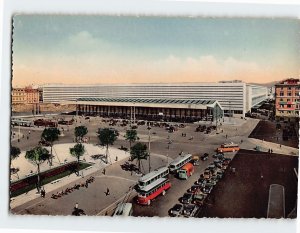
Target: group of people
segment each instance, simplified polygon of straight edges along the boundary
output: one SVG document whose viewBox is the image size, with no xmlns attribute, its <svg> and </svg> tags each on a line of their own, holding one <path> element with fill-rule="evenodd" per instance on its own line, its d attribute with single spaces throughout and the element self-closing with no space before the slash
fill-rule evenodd
<svg viewBox="0 0 300 233">
<path fill-rule="evenodd" d="M 63 196 L 68 194 L 69 193 L 70 193 L 77 189 L 77 191 L 80 187 L 84 187 L 88 188 L 88 185 L 94 181 L 96 179 L 92 176 L 88 178 L 85 182 L 78 184 L 74 184 L 74 186 L 70 188 L 65 188 L 67 189 L 60 191 L 62 192 L 57 192 L 56 194 L 52 194 L 51 198 L 56 199 Z"/>
<path fill-rule="evenodd" d="M 268 149 L 268 153 L 273 153 L 273 150 L 272 149 Z"/>
</svg>

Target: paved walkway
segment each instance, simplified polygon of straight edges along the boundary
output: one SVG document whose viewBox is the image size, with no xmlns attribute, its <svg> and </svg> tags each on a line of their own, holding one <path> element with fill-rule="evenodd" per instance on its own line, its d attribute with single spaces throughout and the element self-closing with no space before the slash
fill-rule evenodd
<svg viewBox="0 0 300 233">
<path fill-rule="evenodd" d="M 75 181 L 79 181 L 83 176 L 88 176 L 110 165 L 110 164 L 107 164 L 100 160 L 95 160 L 90 156 L 97 154 L 105 153 L 105 149 L 99 147 L 91 144 L 84 144 L 86 149 L 84 157 L 86 161 L 95 164 L 85 169 L 80 172 L 80 176 L 73 174 L 58 180 L 58 182 L 53 182 L 48 184 L 44 186 L 46 192 L 50 192 L 62 187 L 70 183 Z M 11 199 L 11 208 L 21 205 L 40 196 L 36 194 L 36 190 L 35 189 Z M 123 160 L 128 159 L 130 153 L 114 148 L 110 148 L 109 152 L 111 159 L 111 165 L 119 161 Z M 70 147 L 74 145 L 74 143 L 67 144 L 59 144 L 55 145 L 54 155 L 56 155 L 56 160 L 53 162 L 58 166 L 57 158 L 60 157 L 61 159 L 65 158 L 68 151 Z M 25 152 L 22 152 L 19 158 L 19 163 L 27 163 L 28 166 L 24 166 L 24 164 L 21 166 L 22 168 L 19 173 L 20 178 L 24 177 L 24 174 L 28 174 L 30 171 L 23 171 L 26 169 L 31 168 L 36 170 L 36 168 L 24 158 Z M 49 165 L 44 164 L 41 170 L 42 171 L 49 169 Z M 68 156 L 69 161 L 74 161 L 77 159 Z M 17 163 L 12 163 L 16 167 Z M 118 157 L 118 160 L 115 158 Z"/>
<path fill-rule="evenodd" d="M 280 144 L 269 142 L 258 139 L 252 138 L 247 138 L 245 142 L 240 145 L 241 149 L 254 150 L 256 146 L 260 146 L 263 152 L 268 152 L 269 148 L 273 150 L 273 153 L 280 154 L 296 156 L 299 156 L 299 149 L 282 145 L 280 147 Z"/>
</svg>

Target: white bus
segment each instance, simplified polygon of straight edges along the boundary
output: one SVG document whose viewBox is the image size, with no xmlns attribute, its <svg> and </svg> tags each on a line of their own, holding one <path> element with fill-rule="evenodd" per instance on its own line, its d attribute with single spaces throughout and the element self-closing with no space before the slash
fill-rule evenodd
<svg viewBox="0 0 300 233">
<path fill-rule="evenodd" d="M 170 173 L 174 173 L 179 169 L 192 160 L 192 154 L 184 154 L 186 155 L 181 155 L 174 160 L 170 163 L 169 168 Z"/>
<path fill-rule="evenodd" d="M 138 189 L 142 189 L 146 186 L 150 184 L 160 178 L 166 177 L 169 173 L 169 171 L 168 167 L 162 167 L 157 169 L 139 178 L 138 183 Z"/>
<path fill-rule="evenodd" d="M 20 118 L 12 117 L 11 120 L 11 124 L 14 126 L 24 126 L 29 127 L 33 126 L 33 121 L 31 120 Z"/>
<path fill-rule="evenodd" d="M 131 216 L 133 211 L 132 204 L 133 203 L 119 203 L 113 215 L 114 216 Z"/>
</svg>

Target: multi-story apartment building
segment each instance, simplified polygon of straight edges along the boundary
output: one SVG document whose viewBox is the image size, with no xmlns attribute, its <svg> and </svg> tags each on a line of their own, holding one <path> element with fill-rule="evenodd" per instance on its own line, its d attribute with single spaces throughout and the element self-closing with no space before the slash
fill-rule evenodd
<svg viewBox="0 0 300 233">
<path fill-rule="evenodd" d="M 26 103 L 29 104 L 35 104 L 39 103 L 39 90 L 36 88 L 31 87 L 33 86 L 27 86 L 26 88 L 25 86 L 26 99 Z"/>
<path fill-rule="evenodd" d="M 292 79 L 287 79 L 276 84 L 275 87 L 275 99 L 276 111 L 275 113 L 276 119 L 280 120 L 289 121 L 297 119 L 299 116 L 299 106 L 300 104 L 299 99 L 300 83 L 299 79 L 295 79 L 291 78 Z"/>
<path fill-rule="evenodd" d="M 27 99 L 26 96 L 25 88 L 13 88 L 12 91 L 12 104 L 25 104 Z"/>
<path fill-rule="evenodd" d="M 43 103 L 60 103 L 66 101 L 75 101 L 80 98 L 119 98 L 164 99 L 168 98 L 173 99 L 195 100 L 199 99 L 212 100 L 217 100 L 224 109 L 225 113 L 229 112 L 237 114 L 244 114 L 252 109 L 250 108 L 252 107 L 266 99 L 267 99 L 268 91 L 266 87 L 256 85 L 252 85 L 239 81 L 225 81 L 227 82 L 211 83 L 165 83 L 133 84 L 116 84 L 82 85 L 60 84 L 51 84 L 43 86 Z"/>
</svg>

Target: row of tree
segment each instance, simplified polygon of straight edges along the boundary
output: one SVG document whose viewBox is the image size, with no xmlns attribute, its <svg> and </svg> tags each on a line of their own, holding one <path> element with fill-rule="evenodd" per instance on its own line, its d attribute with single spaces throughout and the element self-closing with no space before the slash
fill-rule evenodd
<svg viewBox="0 0 300 233">
<path fill-rule="evenodd" d="M 60 131 L 58 128 L 47 128 L 42 132 L 41 139 L 47 142 L 50 147 L 50 152 L 45 148 L 39 145 L 30 150 L 26 151 L 25 158 L 37 167 L 37 191 L 40 193 L 41 189 L 40 170 L 41 164 L 48 160 L 50 166 L 52 166 L 54 156 L 53 153 L 53 148 L 54 142 L 59 139 Z M 149 155 L 147 151 L 147 146 L 139 142 L 132 146 L 132 143 L 136 142 L 140 138 L 138 138 L 136 130 L 131 129 L 126 131 L 125 138 L 129 143 L 130 149 L 131 161 L 137 160 L 138 166 L 139 171 L 141 171 L 141 160 L 146 159 Z M 74 132 L 76 143 L 73 147 L 69 149 L 70 155 L 76 158 L 79 166 L 80 157 L 84 155 L 85 151 L 84 145 L 82 144 L 84 136 L 88 134 L 88 129 L 84 126 L 79 126 L 75 128 Z M 119 135 L 117 131 L 109 128 L 100 128 L 97 132 L 98 140 L 99 138 L 100 145 L 106 148 L 106 152 L 105 157 L 106 163 L 108 163 L 109 155 L 109 146 L 114 144 L 117 139 Z M 19 156 L 21 152 L 19 148 L 11 146 L 10 156 L 11 160 L 15 160 Z"/>
</svg>

